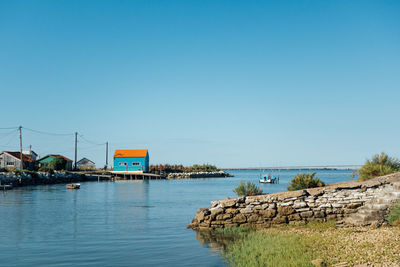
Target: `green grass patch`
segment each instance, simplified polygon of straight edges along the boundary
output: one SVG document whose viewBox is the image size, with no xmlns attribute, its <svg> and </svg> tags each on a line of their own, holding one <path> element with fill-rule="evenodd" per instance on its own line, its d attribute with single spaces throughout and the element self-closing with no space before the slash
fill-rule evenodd
<svg viewBox="0 0 400 267">
<path fill-rule="evenodd" d="M 386 217 L 387 222 L 392 226 L 400 226 L 400 201 L 397 205 L 390 209 L 390 210 L 387 216 Z"/>
<path fill-rule="evenodd" d="M 279 232 L 251 232 L 246 235 L 246 237 L 234 243 L 228 247 L 225 256 L 228 263 L 232 266 L 312 266 L 311 262 L 315 257 L 312 247 L 314 243 L 312 238 L 305 238 L 301 235 L 293 233 L 288 234 Z"/>
<path fill-rule="evenodd" d="M 286 229 L 290 229 L 288 230 L 295 228 L 309 229 L 313 230 L 322 231 L 331 229 L 335 229 L 337 228 L 337 224 L 336 220 L 330 220 L 326 222 L 311 221 L 307 223 L 303 222 L 299 222 L 291 224 L 273 225 L 270 226 L 271 228 L 280 229 L 284 231 Z"/>
<path fill-rule="evenodd" d="M 310 233 L 321 232 L 336 229 L 336 221 L 332 220 L 327 222 L 310 222 L 306 224 L 272 226 L 277 230 L 265 232 L 261 232 L 249 227 L 236 227 L 220 229 L 216 229 L 215 232 L 223 235 L 232 241 L 225 247 L 224 255 L 230 266 L 312 266 L 311 261 L 316 258 L 320 258 L 323 256 L 318 250 L 324 241 L 319 235 L 315 234 L 306 235 L 293 232 L 293 230 L 300 229 L 311 231 Z"/>
<path fill-rule="evenodd" d="M 230 227 L 219 229 L 214 229 L 215 233 L 220 234 L 226 235 L 233 236 L 243 237 L 254 231 L 254 229 L 250 227 L 244 226 L 240 227 Z"/>
</svg>

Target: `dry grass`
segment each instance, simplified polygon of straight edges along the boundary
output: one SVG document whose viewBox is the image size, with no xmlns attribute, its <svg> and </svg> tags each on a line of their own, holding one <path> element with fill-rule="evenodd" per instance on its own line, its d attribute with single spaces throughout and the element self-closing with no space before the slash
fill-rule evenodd
<svg viewBox="0 0 400 267">
<path fill-rule="evenodd" d="M 347 262 L 349 266 L 360 264 L 372 264 L 380 266 L 400 266 L 400 228 L 396 227 L 383 227 L 375 229 L 365 227 L 349 228 L 341 228 L 317 226 L 318 227 L 308 226 L 293 227 L 273 228 L 262 231 L 265 232 L 280 232 L 284 231 L 285 234 L 293 234 L 297 236 L 302 236 L 301 241 L 305 246 L 309 247 L 314 258 L 323 258 L 328 265 L 336 264 L 342 262 Z"/>
</svg>

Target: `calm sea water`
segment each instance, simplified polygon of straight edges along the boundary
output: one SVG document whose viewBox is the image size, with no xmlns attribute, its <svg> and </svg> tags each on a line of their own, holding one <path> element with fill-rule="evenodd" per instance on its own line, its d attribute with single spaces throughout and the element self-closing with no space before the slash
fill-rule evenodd
<svg viewBox="0 0 400 267">
<path fill-rule="evenodd" d="M 213 249 L 197 240 L 195 231 L 184 228 L 190 222 L 198 208 L 209 206 L 211 200 L 222 199 L 227 196 L 236 197 L 232 191 L 241 180 L 258 182 L 259 171 L 230 171 L 235 177 L 227 178 L 180 180 L 97 182 L 81 183 L 81 190 L 66 190 L 64 184 L 19 188 L 0 194 L 0 266 L 224 266 L 225 264 L 218 250 Z M 316 175 L 327 183 L 351 180 L 351 170 L 321 170 Z M 266 193 L 284 191 L 289 181 L 298 171 L 281 171 L 280 184 L 273 185 L 267 184 L 259 185 Z"/>
</svg>

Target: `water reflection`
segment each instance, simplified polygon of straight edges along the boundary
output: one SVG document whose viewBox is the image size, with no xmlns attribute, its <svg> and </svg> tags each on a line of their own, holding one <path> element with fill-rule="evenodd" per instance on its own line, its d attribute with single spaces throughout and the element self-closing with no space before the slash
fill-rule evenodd
<svg viewBox="0 0 400 267">
<path fill-rule="evenodd" d="M 223 252 L 226 251 L 227 247 L 232 243 L 238 239 L 240 237 L 231 234 L 227 234 L 221 233 L 211 230 L 203 230 L 199 231 L 196 231 L 196 238 L 203 246 L 204 247 L 209 248 Z"/>
<path fill-rule="evenodd" d="M 148 224 L 149 220 L 149 207 L 153 207 L 150 203 L 149 197 L 150 185 L 149 180 L 140 180 L 136 181 L 120 181 L 116 182 L 116 190 L 114 190 L 114 203 L 120 206 L 121 210 L 124 212 L 123 216 L 129 218 L 134 217 L 136 222 L 140 222 L 140 227 L 143 227 Z"/>
</svg>

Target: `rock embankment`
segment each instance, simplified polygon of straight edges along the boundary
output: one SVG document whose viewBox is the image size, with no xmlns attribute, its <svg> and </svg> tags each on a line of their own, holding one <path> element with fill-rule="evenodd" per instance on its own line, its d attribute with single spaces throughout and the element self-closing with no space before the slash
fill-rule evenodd
<svg viewBox="0 0 400 267">
<path fill-rule="evenodd" d="M 245 197 L 215 201 L 211 201 L 211 206 L 207 208 L 202 208 L 198 210 L 195 217 L 187 227 L 198 230 L 229 227 L 245 225 L 265 227 L 275 224 L 297 223 L 302 222 L 335 220 L 355 225 L 381 224 L 390 206 L 400 199 L 400 172 L 366 181 L 353 181 L 328 185 L 324 187 L 296 191 Z"/>
<path fill-rule="evenodd" d="M 209 178 L 228 177 L 233 177 L 230 174 L 223 171 L 218 171 L 216 172 L 198 172 L 178 173 L 170 173 L 167 175 L 167 179 L 180 179 L 199 178 Z"/>
<path fill-rule="evenodd" d="M 49 173 L 40 172 L 24 173 L 19 174 L 11 173 L 0 173 L 0 180 L 1 184 L 11 184 L 15 187 L 23 186 L 36 185 L 52 184 L 63 183 L 69 183 L 86 181 L 87 179 L 85 175 L 77 173 L 59 172 L 55 172 L 51 174 Z"/>
</svg>

